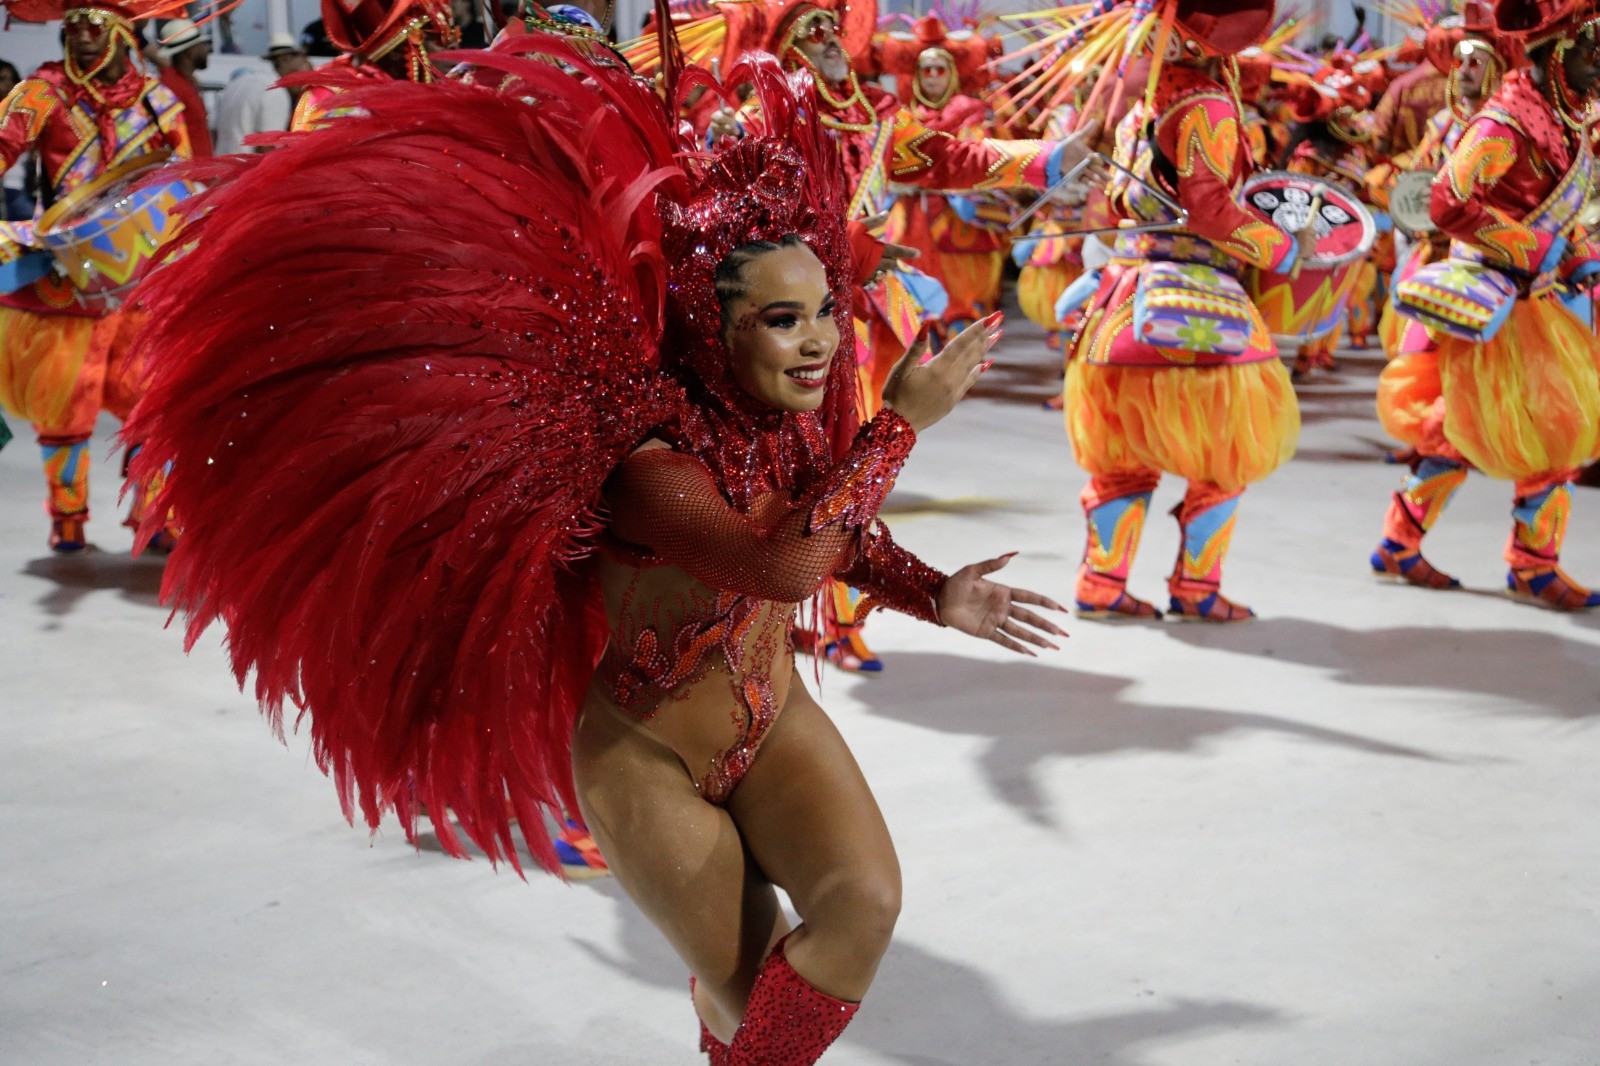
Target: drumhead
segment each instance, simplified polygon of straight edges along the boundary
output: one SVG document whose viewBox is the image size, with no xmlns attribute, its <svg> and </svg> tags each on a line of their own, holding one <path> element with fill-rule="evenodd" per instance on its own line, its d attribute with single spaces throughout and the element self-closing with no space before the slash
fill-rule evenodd
<svg viewBox="0 0 1600 1066">
<path fill-rule="evenodd" d="M 48 245 L 83 239 L 83 235 L 72 233 L 75 229 L 115 208 L 126 198 L 129 187 L 141 180 L 151 171 L 167 162 L 170 153 L 163 150 L 130 159 L 79 187 L 56 202 L 39 220 L 36 233 L 41 242 Z M 118 215 L 126 212 L 116 209 Z"/>
<path fill-rule="evenodd" d="M 1315 254 L 1302 262 L 1306 269 L 1331 270 L 1365 256 L 1369 252 L 1376 237 L 1376 226 L 1371 213 L 1353 195 L 1337 185 L 1318 178 L 1281 171 L 1267 171 L 1254 174 L 1244 182 L 1243 205 L 1259 217 L 1284 231 L 1293 233 L 1304 227 L 1313 199 L 1320 195 L 1321 205 L 1315 224 L 1317 239 Z"/>
<path fill-rule="evenodd" d="M 1390 193 L 1390 213 L 1396 224 L 1407 233 L 1415 236 L 1432 232 L 1436 227 L 1432 221 L 1430 212 L 1431 188 L 1435 173 L 1428 170 L 1412 170 L 1399 174 Z"/>
</svg>

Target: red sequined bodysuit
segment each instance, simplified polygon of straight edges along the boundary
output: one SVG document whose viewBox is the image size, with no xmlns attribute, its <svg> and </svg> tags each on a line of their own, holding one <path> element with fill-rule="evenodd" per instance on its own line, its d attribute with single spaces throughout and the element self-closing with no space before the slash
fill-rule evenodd
<svg viewBox="0 0 1600 1066">
<path fill-rule="evenodd" d="M 616 707 L 650 724 L 670 701 L 695 704 L 688 723 L 663 723 L 658 732 L 684 757 L 686 747 L 710 755 L 706 765 L 689 766 L 703 797 L 724 804 L 742 779 L 785 702 L 793 670 L 790 634 L 798 604 L 815 596 L 829 576 L 849 582 L 878 603 L 936 623 L 935 601 L 945 577 L 897 545 L 875 517 L 916 437 L 901 416 L 887 410 L 863 427 L 850 451 L 813 486 L 798 493 L 768 486 L 752 495 L 747 508 L 737 508 L 722 494 L 708 465 L 689 453 L 653 446 L 636 451 L 612 476 L 605 495 L 613 517 L 601 578 L 611 638 L 595 683 Z M 820 431 L 800 434 L 803 470 L 827 455 Z M 731 688 L 731 704 L 718 694 L 706 701 L 707 685 Z M 729 707 L 731 726 L 705 703 Z"/>
</svg>

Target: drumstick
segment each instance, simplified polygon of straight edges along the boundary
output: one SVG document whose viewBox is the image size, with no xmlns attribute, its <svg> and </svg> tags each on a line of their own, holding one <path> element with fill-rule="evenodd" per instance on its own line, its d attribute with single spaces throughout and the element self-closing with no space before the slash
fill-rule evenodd
<svg viewBox="0 0 1600 1066">
<path fill-rule="evenodd" d="M 1319 190 L 1313 197 L 1308 215 L 1307 228 L 1311 228 L 1314 234 L 1314 221 L 1319 215 L 1322 204 L 1322 195 Z M 1290 274 L 1290 278 L 1298 278 L 1305 256 L 1298 255 Z"/>
</svg>

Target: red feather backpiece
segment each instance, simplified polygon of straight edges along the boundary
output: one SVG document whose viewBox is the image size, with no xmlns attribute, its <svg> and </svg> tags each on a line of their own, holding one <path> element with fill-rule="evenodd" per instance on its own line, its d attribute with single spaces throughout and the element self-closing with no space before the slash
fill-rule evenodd
<svg viewBox="0 0 1600 1066">
<path fill-rule="evenodd" d="M 590 62 L 555 38 L 519 38 L 513 53 L 473 53 L 472 62 L 516 78 L 517 96 L 454 82 L 365 86 L 340 99 L 358 113 L 257 156 L 218 163 L 208 173 L 227 178 L 198 201 L 184 252 L 148 280 L 139 293 L 150 322 L 140 341 L 155 373 L 124 434 L 141 445 L 131 476 L 171 471 L 151 516 L 171 511 L 184 531 L 167 564 L 163 596 L 188 618 L 188 645 L 220 619 L 240 686 L 253 670 L 256 694 L 280 734 L 286 705 L 308 723 L 317 762 L 334 780 L 347 815 L 374 827 L 392 809 L 413 838 L 418 802 L 426 807 L 446 851 L 465 852 L 446 812 L 491 859 L 519 867 L 513 821 L 540 865 L 557 868 L 544 816 L 575 809 L 568 748 L 575 715 L 606 637 L 590 564 L 603 479 L 652 428 L 677 417 L 683 400 L 659 366 L 666 275 L 656 194 L 682 195 L 674 123 L 645 83 Z"/>
</svg>

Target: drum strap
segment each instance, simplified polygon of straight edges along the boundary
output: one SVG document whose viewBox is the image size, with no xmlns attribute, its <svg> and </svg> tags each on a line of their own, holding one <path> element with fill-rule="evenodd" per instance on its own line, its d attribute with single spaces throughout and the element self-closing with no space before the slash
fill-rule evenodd
<svg viewBox="0 0 1600 1066">
<path fill-rule="evenodd" d="M 1179 198 L 1177 189 L 1179 175 L 1175 164 L 1163 154 L 1157 142 L 1154 123 L 1149 123 L 1146 129 L 1146 143 L 1151 155 L 1151 176 L 1160 183 L 1162 191 L 1174 199 Z"/>
</svg>

